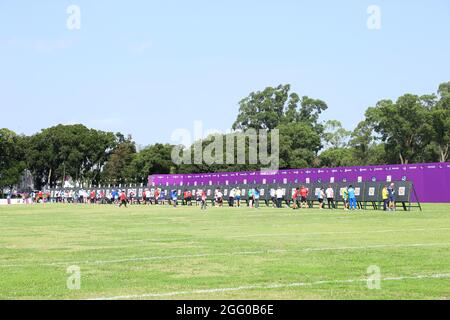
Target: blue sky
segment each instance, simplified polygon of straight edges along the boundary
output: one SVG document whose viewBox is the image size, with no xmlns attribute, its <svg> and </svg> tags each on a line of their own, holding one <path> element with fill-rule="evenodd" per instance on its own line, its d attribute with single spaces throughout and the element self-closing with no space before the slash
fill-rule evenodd
<svg viewBox="0 0 450 320">
<path fill-rule="evenodd" d="M 268 86 L 289 83 L 297 93 L 326 100 L 329 106 L 321 120 L 338 119 L 350 130 L 362 119 L 365 109 L 384 97 L 394 99 L 407 92 L 422 94 L 435 92 L 441 82 L 450 81 L 450 2 L 446 0 L 417 1 L 395 0 L 302 1 L 296 0 L 255 0 L 127 1 L 82 0 L 64 1 L 42 1 L 0 0 L 0 127 L 6 127 L 20 133 L 30 134 L 56 124 L 82 123 L 90 127 L 132 134 L 138 143 L 144 145 L 156 142 L 170 142 L 172 132 L 179 127 L 193 130 L 194 120 L 202 120 L 206 129 L 228 130 L 236 118 L 239 100 L 251 92 Z M 67 7 L 73 3 L 81 8 L 81 30 L 70 30 L 66 27 Z M 368 18 L 367 9 L 373 3 L 381 8 L 381 30 L 368 30 L 366 23 Z"/>
</svg>

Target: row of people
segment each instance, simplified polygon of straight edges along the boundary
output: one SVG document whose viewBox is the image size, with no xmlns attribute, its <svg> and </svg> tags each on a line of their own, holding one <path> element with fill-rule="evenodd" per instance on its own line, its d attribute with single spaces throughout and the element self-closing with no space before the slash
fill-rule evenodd
<svg viewBox="0 0 450 320">
<path fill-rule="evenodd" d="M 205 210 L 208 197 L 205 190 L 199 189 L 193 192 L 186 189 L 182 192 L 175 190 L 170 191 L 170 195 L 166 195 L 166 191 L 158 188 L 150 189 L 146 188 L 142 193 L 142 197 L 138 197 L 130 190 L 127 195 L 125 190 L 115 189 L 106 192 L 101 190 L 97 191 L 75 190 L 62 190 L 56 191 L 52 198 L 49 194 L 41 191 L 33 193 L 27 196 L 37 202 L 80 203 L 103 204 L 108 204 L 124 205 L 123 198 L 125 198 L 127 204 L 160 204 L 165 205 L 167 201 L 173 202 L 176 207 L 179 199 L 185 205 L 191 206 L 194 202 Z M 333 187 L 329 184 L 328 188 L 323 187 L 316 189 L 315 196 L 319 204 L 319 208 L 323 209 L 326 201 L 329 209 L 336 209 L 335 192 Z M 302 186 L 294 190 L 292 197 L 292 209 L 308 208 L 310 204 L 308 198 L 310 194 L 310 190 L 306 186 Z M 357 210 L 357 196 L 355 187 L 351 185 L 349 187 L 340 189 L 340 194 L 343 201 L 345 210 Z M 393 184 L 383 186 L 382 193 L 383 209 L 391 211 L 395 210 L 395 185 Z M 248 207 L 260 208 L 261 190 L 256 187 L 250 188 L 246 191 L 246 203 Z M 237 187 L 233 187 L 229 192 L 227 201 L 229 207 L 240 207 L 243 190 Z M 274 207 L 282 208 L 285 195 L 285 191 L 280 187 L 270 189 L 270 198 Z M 225 195 L 219 187 L 214 192 L 213 206 L 223 207 Z"/>
<path fill-rule="evenodd" d="M 315 195 L 319 204 L 319 209 L 324 209 L 325 200 L 327 201 L 328 209 L 336 209 L 335 194 L 334 189 L 331 184 L 328 188 L 322 187 L 317 189 Z M 340 195 L 343 200 L 344 206 L 344 210 L 357 210 L 357 196 L 355 187 L 351 185 L 348 187 L 340 189 Z M 385 185 L 382 190 L 383 211 L 395 211 L 395 184 L 391 183 L 389 186 Z M 296 209 L 309 207 L 307 199 L 309 194 L 309 189 L 303 185 L 302 187 L 295 190 L 292 197 L 294 203 L 293 208 Z"/>
</svg>

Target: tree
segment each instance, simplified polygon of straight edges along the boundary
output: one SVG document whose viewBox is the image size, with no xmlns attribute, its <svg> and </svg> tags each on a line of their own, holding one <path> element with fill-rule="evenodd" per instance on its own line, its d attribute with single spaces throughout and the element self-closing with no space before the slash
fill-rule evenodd
<svg viewBox="0 0 450 320">
<path fill-rule="evenodd" d="M 105 182 L 111 182 L 117 184 L 126 184 L 129 180 L 136 181 L 137 177 L 137 174 L 134 168 L 130 166 L 134 159 L 136 155 L 136 146 L 134 141 L 132 141 L 132 137 L 129 136 L 125 139 L 121 139 L 121 140 L 112 152 L 105 166 L 104 171 L 104 175 L 102 180 Z"/>
<path fill-rule="evenodd" d="M 262 91 L 253 92 L 247 97 L 241 100 L 239 104 L 240 106 L 239 113 L 235 122 L 232 127 L 234 130 L 239 129 L 245 130 L 248 129 L 263 129 L 272 130 L 278 126 L 284 116 L 285 106 L 289 97 L 290 85 L 280 85 L 276 88 L 268 87 Z"/>
<path fill-rule="evenodd" d="M 373 128 L 368 121 L 365 120 L 360 122 L 351 134 L 349 145 L 354 151 L 355 158 L 358 159 L 361 165 L 366 165 L 370 163 L 369 159 L 373 151 L 373 147 L 376 139 L 373 133 Z"/>
<path fill-rule="evenodd" d="M 429 100 L 427 96 L 421 97 L 410 94 L 402 95 L 395 104 L 390 100 L 383 100 L 378 102 L 376 106 L 369 108 L 366 112 L 366 119 L 373 127 L 376 132 L 381 135 L 381 139 L 385 144 L 387 155 L 400 160 L 401 164 L 407 164 L 413 162 L 417 162 L 423 160 L 423 151 L 428 143 L 430 143 L 433 130 L 431 122 L 430 111 L 427 101 Z"/>
<path fill-rule="evenodd" d="M 437 94 L 421 95 L 406 94 L 398 98 L 396 102 L 389 100 L 382 100 L 366 111 L 365 117 L 352 132 L 347 131 L 339 121 L 332 120 L 324 123 L 319 120 L 321 113 L 328 108 L 324 101 L 300 95 L 291 91 L 290 85 L 281 85 L 254 92 L 240 101 L 239 115 L 233 125 L 234 133 L 225 135 L 213 136 L 203 139 L 186 150 L 195 159 L 194 146 L 201 143 L 203 160 L 208 153 L 213 158 L 219 157 L 217 151 L 223 148 L 223 154 L 227 156 L 226 141 L 237 133 L 243 133 L 246 137 L 244 142 L 246 163 L 238 163 L 238 155 L 243 157 L 240 143 L 235 143 L 232 157 L 234 164 L 227 164 L 226 156 L 217 163 L 174 164 L 172 158 L 172 146 L 167 144 L 157 144 L 149 146 L 138 152 L 131 136 L 127 137 L 120 133 L 105 132 L 87 128 L 82 125 L 60 125 L 45 129 L 29 137 L 17 135 L 8 129 L 0 129 L 0 188 L 17 184 L 25 168 L 31 170 L 37 188 L 47 185 L 53 187 L 61 183 L 69 176 L 76 181 L 97 185 L 104 182 L 123 183 L 130 181 L 145 182 L 148 175 L 159 173 L 192 173 L 257 170 L 267 166 L 260 158 L 249 163 L 250 150 L 257 154 L 261 145 L 258 136 L 249 138 L 250 128 L 257 134 L 279 129 L 280 169 L 323 166 L 328 167 L 358 165 L 368 165 L 438 161 L 445 162 L 450 158 L 450 82 L 440 84 Z M 268 155 L 272 153 L 269 133 Z M 222 143 L 215 145 L 218 138 Z"/>
<path fill-rule="evenodd" d="M 314 99 L 307 96 L 303 96 L 300 102 L 301 103 L 301 107 L 299 111 L 298 120 L 299 121 L 307 122 L 313 124 L 318 124 L 320 114 L 328 108 L 327 104 L 323 101 L 319 99 Z"/>
<path fill-rule="evenodd" d="M 303 95 L 302 99 L 296 92 L 290 92 L 290 85 L 279 85 L 277 88 L 269 87 L 262 91 L 252 93 L 246 98 L 241 100 L 239 113 L 236 121 L 233 125 L 233 129 L 246 130 L 250 129 L 263 130 L 268 130 L 279 129 L 280 135 L 280 167 L 285 168 L 314 165 L 315 160 L 318 152 L 322 147 L 321 136 L 325 127 L 319 121 L 319 117 L 322 112 L 327 109 L 326 103 L 318 99 L 313 99 Z"/>
<path fill-rule="evenodd" d="M 95 182 L 99 180 L 99 175 L 111 151 L 117 144 L 118 137 L 112 133 L 105 132 L 89 129 L 82 125 L 60 125 L 40 131 L 42 132 L 34 135 L 29 138 L 29 147 L 27 151 L 27 164 L 34 177 L 35 185 L 39 188 L 45 185 L 55 186 L 64 181 L 65 177 L 70 176 L 77 181 Z"/>
<path fill-rule="evenodd" d="M 262 91 L 253 92 L 247 97 L 241 100 L 239 104 L 240 108 L 236 121 L 232 126 L 233 130 L 261 129 L 270 130 L 277 128 L 280 124 L 298 122 L 317 123 L 320 113 L 328 108 L 326 103 L 321 100 L 311 98 L 304 96 L 300 99 L 298 93 L 290 93 L 290 85 L 280 85 L 276 88 L 268 87 Z"/>
<path fill-rule="evenodd" d="M 0 191 L 2 191 L 4 187 L 11 187 L 19 183 L 21 175 L 26 167 L 25 165 L 24 156 L 25 139 L 12 131 L 4 128 L 5 129 L 0 129 Z"/>
<path fill-rule="evenodd" d="M 450 145 L 450 82 L 447 82 L 440 85 L 438 91 L 439 100 L 435 103 L 431 109 L 432 124 L 433 130 L 433 141 L 435 142 L 440 162 L 445 162 L 449 159 Z"/>
<path fill-rule="evenodd" d="M 81 176 L 92 183 L 98 185 L 101 179 L 101 174 L 112 152 L 121 140 L 123 136 L 119 133 L 115 134 L 111 132 L 106 132 L 94 130 L 90 130 L 85 142 L 86 146 L 86 157 Z"/>
<path fill-rule="evenodd" d="M 352 166 L 358 165 L 358 161 L 354 155 L 354 150 L 350 148 L 340 147 L 334 148 L 334 147 L 326 150 L 322 152 L 319 156 L 320 161 L 320 165 L 323 167 L 331 168 L 335 167 Z"/>
<path fill-rule="evenodd" d="M 374 133 L 372 125 L 367 121 L 365 120 L 360 122 L 351 134 L 348 145 L 352 150 L 354 159 L 358 165 L 366 166 L 367 165 L 378 165 L 397 162 L 396 155 L 390 162 L 386 154 L 384 143 L 379 143 L 379 138 Z"/>
<path fill-rule="evenodd" d="M 135 177 L 138 182 L 143 182 L 147 181 L 148 176 L 152 174 L 169 174 L 175 170 L 176 170 L 176 166 L 173 163 L 171 157 L 171 153 L 173 146 L 168 144 L 160 144 L 158 143 L 145 148 L 135 155 L 130 165 L 128 172 L 134 172 Z"/>
<path fill-rule="evenodd" d="M 356 165 L 358 161 L 354 158 L 355 153 L 353 149 L 348 147 L 349 139 L 351 135 L 351 132 L 345 129 L 339 121 L 335 120 L 330 120 L 325 123 L 324 130 L 322 137 L 325 144 L 325 149 L 319 154 L 318 159 L 321 167 L 336 167 Z"/>
<path fill-rule="evenodd" d="M 325 125 L 325 131 L 323 135 L 324 139 L 328 146 L 328 147 L 337 149 L 340 148 L 346 148 L 351 132 L 346 130 L 339 121 L 335 120 L 328 120 Z"/>
<path fill-rule="evenodd" d="M 280 168 L 284 169 L 308 167 L 314 166 L 314 162 L 317 154 L 322 147 L 321 136 L 310 123 L 303 122 L 295 122 L 291 123 L 285 123 L 279 126 L 280 138 Z"/>
</svg>

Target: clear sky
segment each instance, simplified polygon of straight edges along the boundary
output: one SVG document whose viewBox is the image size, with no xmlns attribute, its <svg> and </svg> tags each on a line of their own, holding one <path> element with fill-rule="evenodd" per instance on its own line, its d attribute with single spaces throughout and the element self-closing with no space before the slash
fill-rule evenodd
<svg viewBox="0 0 450 320">
<path fill-rule="evenodd" d="M 441 82 L 450 81 L 450 0 L 415 1 L 397 0 L 300 1 L 296 0 L 210 0 L 170 1 L 42 0 L 38 1 L 0 0 L 0 127 L 7 127 L 19 133 L 31 134 L 51 125 L 81 123 L 94 128 L 132 134 L 138 143 L 144 145 L 156 142 L 170 142 L 172 132 L 178 128 L 193 129 L 194 120 L 204 121 L 204 128 L 229 129 L 237 115 L 238 101 L 252 91 L 289 82 L 297 93 L 325 100 L 330 106 L 321 119 L 338 119 L 350 130 L 362 119 L 365 109 L 384 97 L 394 99 L 407 92 L 422 94 L 435 92 Z M 81 11 L 80 30 L 68 30 L 66 23 L 69 16 L 66 11 L 70 4 L 78 5 Z M 370 30 L 367 26 L 369 5 L 377 5 L 381 10 L 381 30 Z"/>
</svg>

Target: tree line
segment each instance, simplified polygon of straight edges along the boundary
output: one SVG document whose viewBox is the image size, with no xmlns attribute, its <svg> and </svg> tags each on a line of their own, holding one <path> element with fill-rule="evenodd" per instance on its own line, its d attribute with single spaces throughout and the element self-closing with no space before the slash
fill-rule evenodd
<svg viewBox="0 0 450 320">
<path fill-rule="evenodd" d="M 361 165 L 404 164 L 424 162 L 445 162 L 449 160 L 450 146 L 450 82 L 441 83 L 436 93 L 424 95 L 404 94 L 395 101 L 386 99 L 367 109 L 363 120 L 352 130 L 347 130 L 337 120 L 323 121 L 319 118 L 328 108 L 326 102 L 292 92 L 290 85 L 281 85 L 254 92 L 239 102 L 239 112 L 231 129 L 239 131 L 249 129 L 264 130 L 278 129 L 280 134 L 280 169 L 315 167 L 332 167 Z M 30 136 L 15 133 L 7 129 L 0 129 L 0 189 L 14 186 L 19 182 L 24 170 L 29 170 L 32 174 L 36 188 L 61 185 L 66 178 L 92 185 L 134 182 L 145 182 L 150 174 L 187 173 L 259 170 L 261 164 L 224 164 L 174 164 L 171 157 L 174 145 L 157 143 L 138 150 L 131 136 L 92 129 L 79 125 L 57 125 Z M 215 138 L 209 137 L 200 142 L 206 147 Z M 193 153 L 193 146 L 184 151 Z"/>
</svg>

